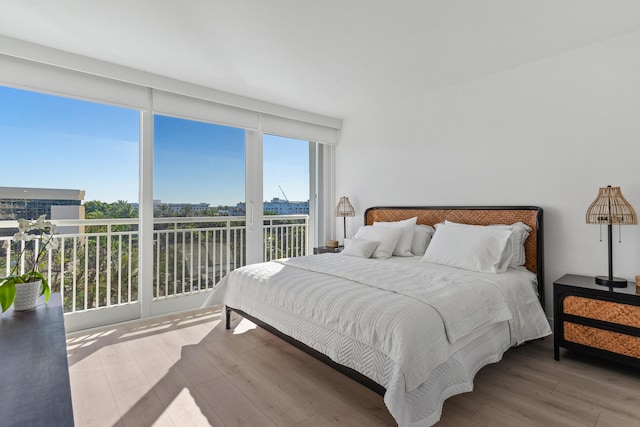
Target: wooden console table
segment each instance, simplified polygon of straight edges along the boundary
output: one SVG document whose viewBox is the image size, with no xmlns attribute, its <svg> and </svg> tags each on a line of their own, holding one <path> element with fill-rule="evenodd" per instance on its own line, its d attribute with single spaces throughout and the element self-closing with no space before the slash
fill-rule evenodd
<svg viewBox="0 0 640 427">
<path fill-rule="evenodd" d="M 48 304 L 44 305 L 44 297 L 40 297 L 38 308 L 29 312 L 15 312 L 11 309 L 0 315 L 0 422 L 4 426 L 61 426 L 65 427 L 74 425 L 63 314 L 60 294 L 51 294 Z"/>
</svg>

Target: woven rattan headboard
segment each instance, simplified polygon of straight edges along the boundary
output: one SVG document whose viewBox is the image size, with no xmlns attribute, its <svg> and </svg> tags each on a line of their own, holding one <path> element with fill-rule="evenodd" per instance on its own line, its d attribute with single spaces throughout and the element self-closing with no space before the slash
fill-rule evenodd
<svg viewBox="0 0 640 427">
<path fill-rule="evenodd" d="M 526 268 L 536 274 L 538 279 L 538 289 L 541 303 L 544 308 L 543 221 L 543 212 L 542 208 L 530 206 L 521 206 L 505 207 L 501 206 L 475 207 L 455 206 L 437 207 L 372 207 L 365 211 L 365 224 L 370 225 L 377 221 L 396 221 L 416 217 L 418 224 L 434 225 L 445 220 L 460 223 L 481 225 L 500 224 L 511 224 L 521 221 L 533 229 L 525 242 Z"/>
</svg>

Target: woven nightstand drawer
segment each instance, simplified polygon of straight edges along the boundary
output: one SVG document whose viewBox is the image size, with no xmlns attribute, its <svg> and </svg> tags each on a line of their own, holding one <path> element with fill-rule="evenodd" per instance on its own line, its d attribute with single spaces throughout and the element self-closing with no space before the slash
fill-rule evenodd
<svg viewBox="0 0 640 427">
<path fill-rule="evenodd" d="M 640 358 L 640 337 L 636 337 L 620 333 L 595 328 L 569 322 L 564 322 L 564 339 L 567 341 L 619 354 L 636 358 Z"/>
<path fill-rule="evenodd" d="M 563 306 L 563 313 L 569 314 L 613 323 L 623 325 L 640 328 L 640 306 L 631 305 L 576 296 L 568 296 L 564 299 Z"/>
<path fill-rule="evenodd" d="M 593 277 L 580 275 L 567 274 L 554 281 L 554 359 L 560 360 L 560 347 L 640 368 L 640 296 L 635 287 L 608 288 L 596 284 Z"/>
</svg>

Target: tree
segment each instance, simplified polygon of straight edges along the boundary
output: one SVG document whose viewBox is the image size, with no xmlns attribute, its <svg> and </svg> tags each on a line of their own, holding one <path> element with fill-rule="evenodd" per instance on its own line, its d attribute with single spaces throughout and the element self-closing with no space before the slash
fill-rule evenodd
<svg viewBox="0 0 640 427">
<path fill-rule="evenodd" d="M 118 200 L 117 202 L 109 203 L 98 201 L 90 201 L 84 203 L 85 213 L 85 217 L 88 219 L 117 218 L 137 218 L 138 214 L 133 205 L 126 201 L 122 200 Z"/>
<path fill-rule="evenodd" d="M 137 218 L 138 214 L 131 204 L 126 201 L 122 200 L 117 200 L 119 201 L 109 204 L 108 207 L 109 217 L 114 218 Z"/>
<path fill-rule="evenodd" d="M 154 210 L 154 216 L 157 217 L 172 217 L 173 215 L 173 211 L 168 204 L 161 204 L 157 206 L 156 206 Z"/>
</svg>

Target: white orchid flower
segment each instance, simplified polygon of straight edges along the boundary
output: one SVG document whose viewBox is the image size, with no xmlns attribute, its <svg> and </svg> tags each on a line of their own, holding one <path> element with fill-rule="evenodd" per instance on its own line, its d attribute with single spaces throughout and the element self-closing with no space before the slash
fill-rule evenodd
<svg viewBox="0 0 640 427">
<path fill-rule="evenodd" d="M 52 234 L 54 234 L 56 231 L 56 226 L 50 222 L 46 222 L 44 223 L 43 224 L 43 228 L 40 229 L 41 232 L 48 232 Z"/>
<path fill-rule="evenodd" d="M 20 232 L 15 233 L 12 239 L 14 241 L 18 242 L 27 240 L 26 238 L 27 234 L 23 231 L 18 231 Z"/>
<path fill-rule="evenodd" d="M 58 239 L 54 239 L 54 236 L 49 234 L 43 234 L 42 237 L 42 241 L 44 245 L 48 245 L 52 250 L 57 250 L 59 247 L 59 243 L 60 243 Z"/>
<path fill-rule="evenodd" d="M 45 220 L 46 216 L 47 215 L 43 214 L 38 217 L 38 218 L 32 225 L 32 229 L 36 229 L 42 231 L 44 231 L 50 229 L 54 227 L 53 223 L 50 222 Z"/>
<path fill-rule="evenodd" d="M 28 220 L 21 218 L 22 219 L 18 219 L 18 228 L 21 233 L 23 233 L 29 231 L 31 227 L 31 223 Z"/>
</svg>

